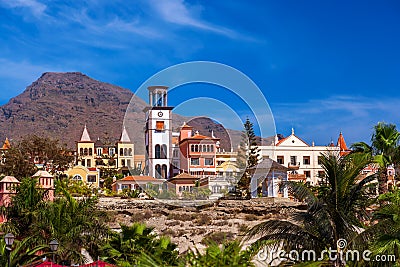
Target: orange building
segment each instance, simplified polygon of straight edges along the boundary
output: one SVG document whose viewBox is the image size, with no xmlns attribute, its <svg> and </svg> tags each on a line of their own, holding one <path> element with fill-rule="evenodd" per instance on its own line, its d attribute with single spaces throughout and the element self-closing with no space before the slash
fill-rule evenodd
<svg viewBox="0 0 400 267">
<path fill-rule="evenodd" d="M 196 177 L 212 176 L 216 176 L 216 153 L 218 146 L 219 138 L 211 137 L 200 135 L 198 131 L 193 135 L 192 134 L 193 127 L 185 124 L 180 129 L 179 143 L 180 157 L 180 172 L 186 172 Z"/>
</svg>

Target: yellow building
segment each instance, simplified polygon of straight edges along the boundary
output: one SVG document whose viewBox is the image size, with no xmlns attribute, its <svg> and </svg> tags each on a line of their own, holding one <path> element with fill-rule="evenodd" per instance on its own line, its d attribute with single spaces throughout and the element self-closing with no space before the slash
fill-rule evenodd
<svg viewBox="0 0 400 267">
<path fill-rule="evenodd" d="M 120 140 L 117 144 L 118 157 L 117 164 L 117 168 L 127 167 L 130 168 L 134 168 L 134 145 L 131 141 L 129 137 L 125 127 L 124 126 L 121 136 Z"/>
<path fill-rule="evenodd" d="M 88 168 L 84 166 L 80 165 L 77 165 L 65 172 L 66 175 L 76 181 L 81 181 L 95 187 L 99 187 L 100 174 L 99 170 L 93 167 Z"/>
<path fill-rule="evenodd" d="M 95 149 L 94 143 L 90 138 L 86 125 L 85 126 L 85 127 L 80 140 L 77 144 L 77 154 L 78 156 L 77 161 L 78 165 L 84 166 L 90 168 L 95 166 L 95 154 L 94 147 Z"/>
</svg>

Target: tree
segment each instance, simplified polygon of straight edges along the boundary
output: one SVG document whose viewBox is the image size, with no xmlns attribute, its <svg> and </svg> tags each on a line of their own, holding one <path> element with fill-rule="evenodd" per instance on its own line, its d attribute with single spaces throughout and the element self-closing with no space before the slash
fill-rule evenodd
<svg viewBox="0 0 400 267">
<path fill-rule="evenodd" d="M 373 221 L 377 222 L 360 235 L 359 242 L 362 244 L 367 244 L 369 249 L 376 255 L 395 255 L 396 262 L 388 262 L 387 265 L 382 264 L 382 266 L 400 266 L 400 189 L 394 189 L 393 192 L 386 193 L 379 196 L 379 200 L 383 203 L 373 214 Z"/>
<path fill-rule="evenodd" d="M 33 163 L 29 159 L 26 154 L 25 154 L 17 147 L 12 147 L 6 151 L 3 163 L 0 164 L 0 172 L 1 174 L 13 176 L 20 180 L 23 178 L 32 176 L 36 171 L 37 169 Z"/>
<path fill-rule="evenodd" d="M 325 154 L 321 156 L 322 166 L 326 173 L 327 185 L 319 191 L 317 186 L 317 193 L 312 192 L 306 185 L 302 183 L 288 182 L 287 186 L 294 197 L 300 201 L 304 201 L 307 206 L 307 212 L 297 211 L 293 212 L 287 220 L 271 220 L 261 223 L 248 231 L 247 235 L 247 239 L 257 237 L 258 239 L 255 245 L 268 241 L 277 241 L 272 246 L 276 249 L 281 245 L 283 250 L 288 252 L 294 249 L 298 251 L 311 250 L 316 251 L 317 255 L 321 255 L 322 251 L 329 248 L 336 249 L 338 240 L 343 239 L 347 240 L 348 244 L 346 248 L 354 245 L 350 242 L 358 235 L 358 230 L 364 227 L 363 222 L 369 218 L 366 208 L 370 203 L 374 191 L 369 188 L 376 185 L 370 183 L 375 177 L 370 176 L 360 180 L 359 173 L 369 162 L 365 157 L 341 157 L 331 154 Z M 339 265 L 345 264 L 339 260 L 335 263 Z"/>
<path fill-rule="evenodd" d="M 243 128 L 245 129 L 242 135 L 242 141 L 241 141 L 237 159 L 238 165 L 239 170 L 240 168 L 240 178 L 238 183 L 238 187 L 245 191 L 249 196 L 249 192 L 251 177 L 248 171 L 248 169 L 257 165 L 259 156 L 259 149 L 257 145 L 256 138 L 253 127 L 253 123 L 250 122 L 249 118 L 247 118 Z"/>
<path fill-rule="evenodd" d="M 212 243 L 207 246 L 204 253 L 201 253 L 196 247 L 196 251 L 189 251 L 185 259 L 185 264 L 182 266 L 201 267 L 208 267 L 221 266 L 219 267 L 227 266 L 240 267 L 254 266 L 251 261 L 253 256 L 254 256 L 249 249 L 244 250 L 243 251 L 239 241 L 235 240 L 230 242 L 226 241 L 221 246 L 215 243 Z"/>
<path fill-rule="evenodd" d="M 20 180 L 25 177 L 29 177 L 34 174 L 37 169 L 35 163 L 43 164 L 43 168 L 48 170 L 53 173 L 66 170 L 72 162 L 74 157 L 72 152 L 67 149 L 65 145 L 63 146 L 59 145 L 58 141 L 45 137 L 39 137 L 35 135 L 26 137 L 14 145 L 6 152 L 4 161 L 0 166 L 0 172 L 6 175 L 11 175 Z"/>
<path fill-rule="evenodd" d="M 108 228 L 106 224 L 108 220 L 106 213 L 97 209 L 97 198 L 91 197 L 83 198 L 78 200 L 74 199 L 65 187 L 58 181 L 56 185 L 63 194 L 52 202 L 46 202 L 39 212 L 35 223 L 30 227 L 32 235 L 36 233 L 38 243 L 47 244 L 54 238 L 58 240 L 60 245 L 57 251 L 58 258 L 64 262 L 83 262 L 83 256 L 80 249 L 85 248 L 91 255 L 95 257 L 99 256 L 98 248 L 102 243 L 108 233 Z"/>
<path fill-rule="evenodd" d="M 153 228 L 146 227 L 144 224 L 136 223 L 130 226 L 121 225 L 122 233 L 112 233 L 111 237 L 105 245 L 101 249 L 104 260 L 122 267 L 125 266 L 146 266 L 150 259 L 157 264 L 152 266 L 176 266 L 178 263 L 178 253 L 176 244 L 172 243 L 168 237 L 159 237 L 153 233 Z"/>
<path fill-rule="evenodd" d="M 379 168 L 378 172 L 379 192 L 381 194 L 386 193 L 388 190 L 387 186 L 388 178 L 388 173 L 387 169 L 390 164 L 398 165 L 400 158 L 399 144 L 400 138 L 400 132 L 397 131 L 396 126 L 397 125 L 380 122 L 373 128 L 375 129 L 371 138 L 371 146 L 363 142 L 359 142 L 352 145 L 354 152 L 362 153 L 367 155 L 372 158 L 373 158 L 374 162 L 378 164 Z"/>
<path fill-rule="evenodd" d="M 16 194 L 12 198 L 11 205 L 7 207 L 2 207 L 1 212 L 7 221 L 1 225 L 1 230 L 4 232 L 12 232 L 16 234 L 21 240 L 32 235 L 29 231 L 30 227 L 35 223 L 38 213 L 44 206 L 44 200 L 46 196 L 47 192 L 37 189 L 37 179 L 25 178 L 16 189 Z"/>
</svg>

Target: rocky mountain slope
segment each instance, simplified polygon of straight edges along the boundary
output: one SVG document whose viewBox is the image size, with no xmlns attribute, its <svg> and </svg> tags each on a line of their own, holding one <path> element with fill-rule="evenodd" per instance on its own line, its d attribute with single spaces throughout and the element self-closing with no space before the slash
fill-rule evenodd
<svg viewBox="0 0 400 267">
<path fill-rule="evenodd" d="M 16 140 L 27 135 L 33 134 L 55 138 L 70 148 L 75 148 L 75 143 L 79 138 L 86 123 L 92 140 L 101 139 L 112 143 L 120 139 L 125 112 L 132 97 L 134 104 L 129 107 L 133 110 L 129 114 L 129 121 L 132 125 L 134 132 L 131 138 L 135 143 L 135 154 L 144 154 L 144 137 L 143 133 L 144 119 L 143 110 L 147 104 L 144 100 L 136 96 L 128 89 L 95 80 L 79 72 L 71 72 L 67 73 L 45 73 L 36 81 L 26 88 L 23 93 L 13 98 L 6 104 L 0 107 L 0 141 L 6 137 Z M 227 131 L 220 125 L 207 118 L 199 118 L 192 121 L 194 129 L 205 135 L 211 135 L 211 129 L 218 138 L 224 139 L 223 146 L 226 151 L 231 150 Z M 178 129 L 183 123 L 189 119 L 173 113 L 174 129 Z M 240 132 L 228 130 L 234 144 L 238 144 L 240 140 Z"/>
</svg>

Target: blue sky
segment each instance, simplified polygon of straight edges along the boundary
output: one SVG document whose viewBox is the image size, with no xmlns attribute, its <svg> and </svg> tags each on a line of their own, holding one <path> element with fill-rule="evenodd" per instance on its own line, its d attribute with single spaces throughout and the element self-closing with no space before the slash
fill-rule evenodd
<svg viewBox="0 0 400 267">
<path fill-rule="evenodd" d="M 265 96 L 273 113 L 278 133 L 289 135 L 293 126 L 296 134 L 308 142 L 315 140 L 316 144 L 327 144 L 342 131 L 348 143 L 369 140 L 373 127 L 379 120 L 399 124 L 400 88 L 400 1 L 190 1 L 176 0 L 100 1 L 0 0 L 0 105 L 5 103 L 46 71 L 80 71 L 98 80 L 109 82 L 135 91 L 148 78 L 167 67 L 184 62 L 201 60 L 219 62 L 233 67 L 245 74 L 256 83 Z M 179 111 L 185 115 L 211 115 L 199 105 L 190 105 Z M 192 96 L 217 98 L 218 90 L 203 90 L 197 84 L 185 88 L 188 95 L 200 89 L 206 94 Z M 229 107 L 241 106 L 233 98 Z M 177 96 L 173 104 L 186 100 Z"/>
</svg>

